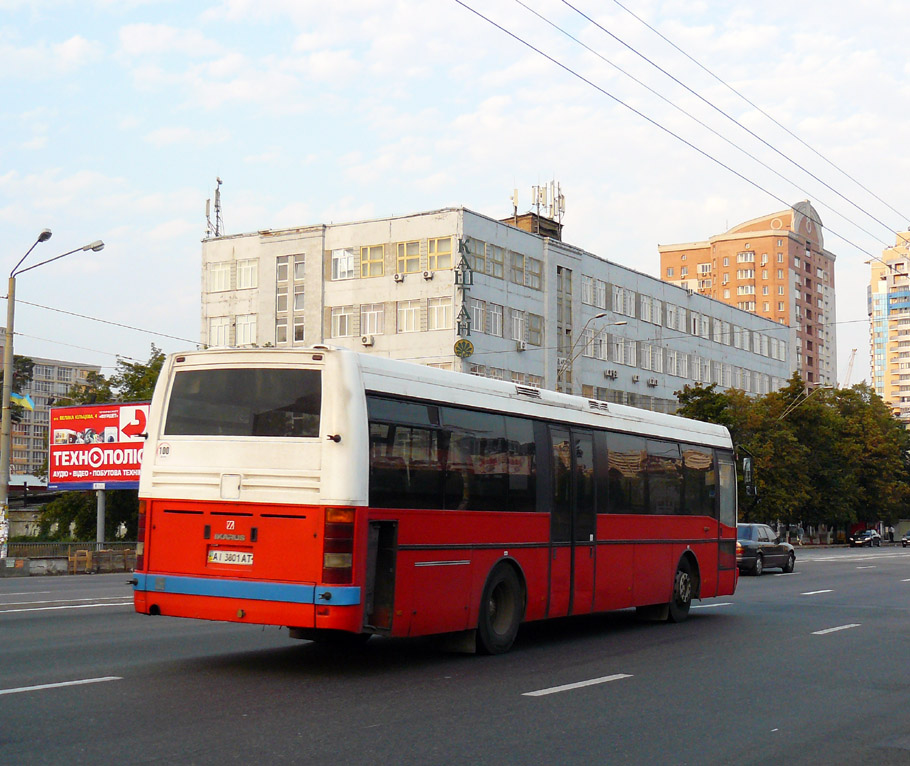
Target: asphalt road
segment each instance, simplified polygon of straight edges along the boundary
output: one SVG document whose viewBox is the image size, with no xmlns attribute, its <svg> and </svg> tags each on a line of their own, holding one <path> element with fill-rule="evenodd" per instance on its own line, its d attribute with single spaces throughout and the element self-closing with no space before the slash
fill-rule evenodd
<svg viewBox="0 0 910 766">
<path fill-rule="evenodd" d="M 126 574 L 0 579 L 0 764 L 194 763 L 409 764 L 754 764 L 763 763 L 910 764 L 910 683 L 904 670 L 910 646 L 910 549 L 887 547 L 880 550 L 800 550 L 795 574 L 742 577 L 735 597 L 702 602 L 681 625 L 638 623 L 630 611 L 524 626 L 511 653 L 495 657 L 448 654 L 428 640 L 373 639 L 359 651 L 344 653 L 289 639 L 284 630 L 135 615 Z"/>
</svg>

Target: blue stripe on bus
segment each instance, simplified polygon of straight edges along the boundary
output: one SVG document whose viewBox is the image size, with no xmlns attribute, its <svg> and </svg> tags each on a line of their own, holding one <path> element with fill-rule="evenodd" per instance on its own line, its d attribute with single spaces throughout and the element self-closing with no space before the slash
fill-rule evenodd
<svg viewBox="0 0 910 766">
<path fill-rule="evenodd" d="M 360 603 L 360 588 L 351 586 L 320 586 L 317 593 L 316 585 L 300 585 L 260 581 L 178 576 L 135 573 L 136 582 L 134 590 L 152 593 L 159 592 L 174 594 L 219 597 L 307 604 L 316 603 L 341 606 L 356 605 Z"/>
</svg>

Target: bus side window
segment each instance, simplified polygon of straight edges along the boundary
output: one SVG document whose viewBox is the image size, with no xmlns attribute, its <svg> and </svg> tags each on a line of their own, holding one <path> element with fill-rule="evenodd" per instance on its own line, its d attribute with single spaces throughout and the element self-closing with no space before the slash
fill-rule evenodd
<svg viewBox="0 0 910 766">
<path fill-rule="evenodd" d="M 649 512 L 648 491 L 647 457 L 646 440 L 642 437 L 624 434 L 610 433 L 607 440 L 608 448 L 609 493 L 610 513 L 645 514 Z"/>
<path fill-rule="evenodd" d="M 683 445 L 682 451 L 684 488 L 684 513 L 691 515 L 701 515 L 715 518 L 717 514 L 716 510 L 714 484 L 715 480 L 714 459 L 713 449 L 688 445 Z"/>
<path fill-rule="evenodd" d="M 649 439 L 647 443 L 648 451 L 648 485 L 649 509 L 652 514 L 675 515 L 680 513 L 682 484 L 680 451 L 677 443 Z"/>
<path fill-rule="evenodd" d="M 737 501 L 736 474 L 732 454 L 717 452 L 717 458 L 719 485 L 719 519 L 722 524 L 729 526 L 735 526 L 737 522 Z"/>
</svg>

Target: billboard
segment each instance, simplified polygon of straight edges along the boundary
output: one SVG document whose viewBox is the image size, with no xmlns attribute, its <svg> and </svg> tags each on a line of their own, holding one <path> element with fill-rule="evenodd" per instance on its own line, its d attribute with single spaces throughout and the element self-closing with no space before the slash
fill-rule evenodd
<svg viewBox="0 0 910 766">
<path fill-rule="evenodd" d="M 99 489 L 138 489 L 139 472 L 145 441 L 149 403 L 91 405 L 51 408 L 50 413 L 48 488 L 60 490 Z"/>
</svg>

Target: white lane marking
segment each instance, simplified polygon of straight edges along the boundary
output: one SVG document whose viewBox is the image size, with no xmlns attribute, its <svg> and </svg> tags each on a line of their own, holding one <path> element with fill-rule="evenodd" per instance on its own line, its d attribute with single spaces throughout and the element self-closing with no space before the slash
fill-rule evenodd
<svg viewBox="0 0 910 766">
<path fill-rule="evenodd" d="M 862 624 L 848 624 L 844 625 L 826 629 L 812 632 L 812 635 L 823 635 L 852 628 L 858 627 Z"/>
<path fill-rule="evenodd" d="M 0 614 L 25 612 L 44 611 L 71 609 L 76 609 L 100 607 L 133 606 L 134 602 L 132 600 L 127 602 L 96 604 L 83 604 L 64 606 L 44 607 L 13 609 L 5 609 L 0 606 Z"/>
<path fill-rule="evenodd" d="M 856 570 L 878 568 L 874 565 L 868 565 L 864 566 L 858 566 L 857 565 Z"/>
<path fill-rule="evenodd" d="M 113 681 L 118 680 L 122 680 L 122 677 L 109 676 L 111 677 L 103 677 L 88 679 L 39 685 L 27 687 L 23 687 L 0 690 L 0 695 L 4 695 L 49 689 Z"/>
<path fill-rule="evenodd" d="M 626 678 L 633 677 L 629 674 L 616 674 L 614 675 L 592 679 L 585 681 L 557 686 L 531 692 L 523 693 L 522 696 L 528 696 L 537 697 L 576 689 L 605 683 Z"/>
<path fill-rule="evenodd" d="M 50 591 L 39 591 L 35 592 L 17 592 L 7 593 L 1 594 L 5 597 L 12 596 L 22 596 L 43 595 L 53 593 Z"/>
<path fill-rule="evenodd" d="M 910 579 L 904 579 L 902 580 L 900 581 L 902 582 L 910 582 Z"/>
<path fill-rule="evenodd" d="M 42 600 L 19 602 L 0 602 L 0 607 L 4 606 L 33 604 L 48 604 L 55 603 L 62 604 L 84 602 L 93 602 L 112 601 L 124 598 L 124 596 L 118 596 L 116 597 L 104 597 L 92 598 L 70 599 L 58 599 Z"/>
<path fill-rule="evenodd" d="M 833 592 L 833 590 L 829 589 L 823 589 L 825 590 L 821 590 L 806 592 L 805 592 L 800 595 L 814 595 Z"/>
<path fill-rule="evenodd" d="M 696 604 L 691 605 L 690 609 L 703 609 L 730 606 L 732 605 L 732 602 L 722 602 L 718 603 L 702 604 L 694 605 Z"/>
<path fill-rule="evenodd" d="M 779 577 L 782 576 L 793 576 L 802 574 L 802 572 L 795 571 L 793 572 L 788 572 L 790 573 L 785 572 L 777 573 L 769 573 L 773 576 Z"/>
</svg>

